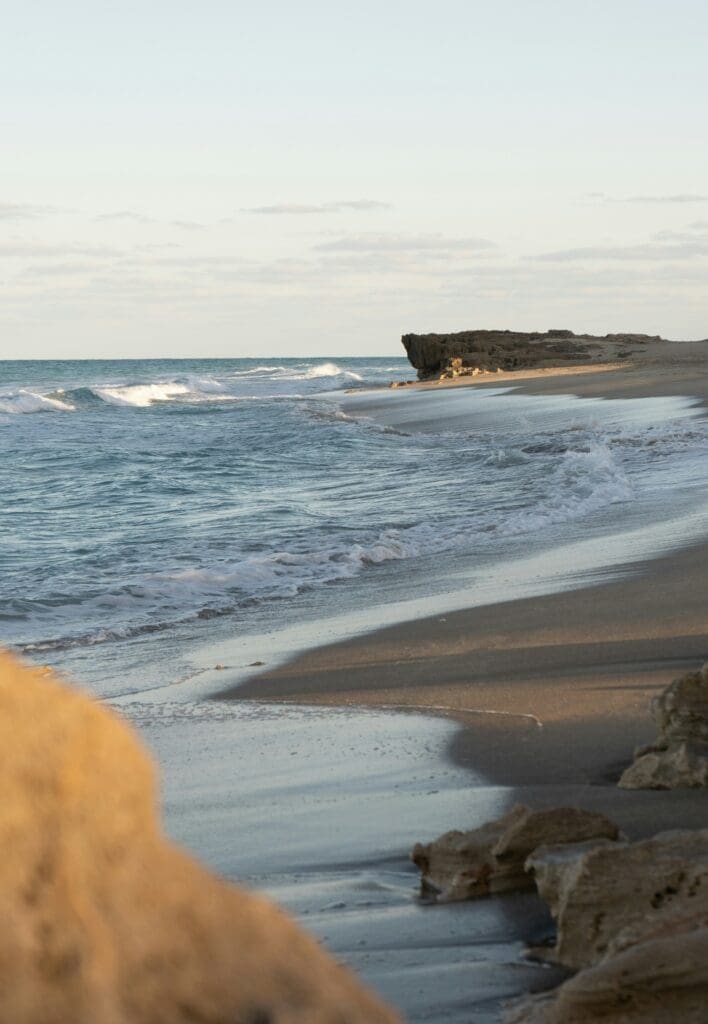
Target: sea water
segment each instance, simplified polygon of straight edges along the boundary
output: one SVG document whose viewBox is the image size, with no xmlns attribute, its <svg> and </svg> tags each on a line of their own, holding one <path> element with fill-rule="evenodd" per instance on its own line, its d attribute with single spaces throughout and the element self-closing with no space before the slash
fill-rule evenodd
<svg viewBox="0 0 708 1024">
<path fill-rule="evenodd" d="M 160 762 L 166 829 L 214 869 L 271 894 L 414 1022 L 492 1022 L 504 997 L 554 981 L 542 968 L 521 962 L 520 922 L 536 912 L 518 897 L 433 910 L 415 900 L 417 877 L 407 857 L 411 844 L 453 827 L 470 827 L 506 812 L 514 795 L 445 760 L 454 723 L 364 709 L 328 709 L 199 700 L 262 660 L 270 664 L 298 648 L 403 619 L 581 584 L 615 568 L 707 535 L 708 431 L 697 404 L 687 397 L 613 401 L 526 395 L 503 384 L 450 391 L 379 388 L 411 374 L 404 359 L 118 361 L 114 362 L 0 362 L 0 642 L 67 673 L 117 707 L 134 723 Z M 230 671 L 213 671 L 217 656 Z"/>
<path fill-rule="evenodd" d="M 454 592 L 458 605 L 492 598 L 503 567 L 538 553 L 549 567 L 558 548 L 594 538 L 598 555 L 623 532 L 646 538 L 664 523 L 664 542 L 679 543 L 704 530 L 708 429 L 691 399 L 661 398 L 614 401 L 520 394 L 505 386 L 430 392 L 369 390 L 411 374 L 405 359 L 0 362 L 0 641 L 32 658 L 72 672 L 104 696 L 174 687 L 202 669 L 194 651 L 228 641 L 285 632 L 339 616 L 364 628 L 412 612 L 421 614 Z"/>
</svg>

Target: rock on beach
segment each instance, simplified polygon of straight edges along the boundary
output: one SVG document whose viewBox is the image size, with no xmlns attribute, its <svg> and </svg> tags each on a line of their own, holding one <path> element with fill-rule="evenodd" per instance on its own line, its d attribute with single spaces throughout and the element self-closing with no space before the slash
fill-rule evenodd
<svg viewBox="0 0 708 1024">
<path fill-rule="evenodd" d="M 660 732 L 652 746 L 636 750 L 634 762 L 625 771 L 619 781 L 619 787 L 627 789 L 667 789 L 708 787 L 708 662 L 698 671 L 689 673 L 677 679 L 652 702 L 652 714 Z"/>
<path fill-rule="evenodd" d="M 619 834 L 617 826 L 602 814 L 571 808 L 558 808 L 536 811 L 518 804 L 504 817 L 467 832 L 451 831 L 428 844 L 417 843 L 410 856 L 421 872 L 421 895 L 442 902 L 480 898 L 508 891 L 534 888 L 534 880 L 525 867 L 526 860 L 537 847 L 544 844 L 571 843 L 600 838 L 615 840 Z"/>
</svg>

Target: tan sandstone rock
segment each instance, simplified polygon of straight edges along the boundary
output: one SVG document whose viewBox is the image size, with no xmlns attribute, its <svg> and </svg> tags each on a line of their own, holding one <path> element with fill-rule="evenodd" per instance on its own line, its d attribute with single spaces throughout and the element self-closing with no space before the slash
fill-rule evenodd
<svg viewBox="0 0 708 1024">
<path fill-rule="evenodd" d="M 557 962 L 574 969 L 588 966 L 611 954 L 658 932 L 663 927 L 678 931 L 708 914 L 708 834 L 707 830 L 665 832 L 638 843 L 569 848 L 540 848 L 527 860 L 527 867 L 534 873 L 539 894 L 548 904 L 558 927 L 557 941 L 551 957 Z"/>
<path fill-rule="evenodd" d="M 0 651 L 0 974 L 0 1020 L 9 1024 L 323 1024 L 392 1024 L 397 1019 L 274 905 L 215 878 L 164 838 L 157 818 L 154 769 L 134 734 L 118 717 L 39 670 L 28 669 Z"/>
<path fill-rule="evenodd" d="M 620 787 L 630 789 L 670 789 L 708 786 L 708 663 L 700 671 L 690 673 L 676 680 L 652 702 L 652 712 L 660 733 L 654 744 L 636 752 L 635 761 L 623 774 L 619 782 Z"/>
<path fill-rule="evenodd" d="M 708 830 L 662 833 L 650 840 L 632 844 L 591 844 L 539 849 L 528 863 L 535 870 L 540 894 L 549 901 L 559 929 L 555 958 L 566 965 L 585 968 L 555 991 L 518 1002 L 505 1018 L 506 1024 L 704 1024 L 708 1018 Z"/>
<path fill-rule="evenodd" d="M 507 1015 L 505 1024 L 704 1024 L 708 1018 L 708 928 L 704 927 L 644 941 L 579 973 L 552 993 L 524 1000 Z"/>
<path fill-rule="evenodd" d="M 649 750 L 637 757 L 633 763 L 624 772 L 618 784 L 622 789 L 656 789 L 701 788 L 708 787 L 708 743 L 699 743 L 679 742 L 664 749 L 658 747 Z"/>
<path fill-rule="evenodd" d="M 686 740 L 708 742 L 708 662 L 701 670 L 687 674 L 677 679 L 652 702 L 652 710 L 659 729 L 661 739 L 668 743 Z"/>
<path fill-rule="evenodd" d="M 578 842 L 593 838 L 617 839 L 619 833 L 616 825 L 601 814 L 570 808 L 557 808 L 535 811 L 518 804 L 504 817 L 467 832 L 450 831 L 429 844 L 417 843 L 410 856 L 421 872 L 421 895 L 443 901 L 451 901 L 479 898 L 507 891 L 533 888 L 534 882 L 524 865 L 530 853 L 539 845 Z"/>
</svg>

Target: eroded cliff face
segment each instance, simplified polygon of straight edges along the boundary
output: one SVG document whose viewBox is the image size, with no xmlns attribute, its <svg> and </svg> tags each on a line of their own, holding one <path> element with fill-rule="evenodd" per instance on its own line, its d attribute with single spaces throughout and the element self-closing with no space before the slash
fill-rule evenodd
<svg viewBox="0 0 708 1024">
<path fill-rule="evenodd" d="M 163 837 L 157 814 L 155 771 L 135 735 L 116 715 L 52 678 L 47 670 L 28 668 L 0 651 L 0 957 L 0 1020 L 17 1024 L 311 1024 L 393 1024 L 399 1020 L 275 906 L 213 876 Z"/>
<path fill-rule="evenodd" d="M 604 336 L 576 335 L 570 330 L 550 330 L 546 332 L 523 332 L 484 330 L 474 330 L 448 334 L 405 334 L 401 340 L 411 363 L 418 372 L 419 379 L 443 376 L 460 376 L 478 372 L 491 372 L 604 361 L 627 358 L 632 348 L 651 342 L 662 341 L 661 337 L 632 334 L 613 334 Z"/>
</svg>

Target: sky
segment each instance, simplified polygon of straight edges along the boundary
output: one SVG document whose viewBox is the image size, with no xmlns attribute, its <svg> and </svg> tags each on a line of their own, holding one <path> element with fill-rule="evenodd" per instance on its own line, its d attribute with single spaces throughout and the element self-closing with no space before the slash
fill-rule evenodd
<svg viewBox="0 0 708 1024">
<path fill-rule="evenodd" d="M 401 333 L 485 328 L 569 328 L 579 332 L 637 331 L 679 339 L 708 338 L 708 4 L 703 0 L 457 0 L 261 1 L 224 0 L 4 2 L 0 62 L 0 358 L 99 358 L 401 354 Z"/>
</svg>

